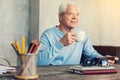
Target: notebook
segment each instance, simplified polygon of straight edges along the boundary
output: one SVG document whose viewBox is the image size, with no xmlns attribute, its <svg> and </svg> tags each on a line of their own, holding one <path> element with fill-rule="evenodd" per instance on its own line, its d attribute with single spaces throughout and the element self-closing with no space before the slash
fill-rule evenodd
<svg viewBox="0 0 120 80">
<path fill-rule="evenodd" d="M 83 74 L 104 74 L 113 73 L 117 73 L 117 71 L 114 66 L 103 67 L 99 66 L 91 66 L 87 67 L 81 66 L 71 66 L 70 69 L 72 73 Z"/>
</svg>

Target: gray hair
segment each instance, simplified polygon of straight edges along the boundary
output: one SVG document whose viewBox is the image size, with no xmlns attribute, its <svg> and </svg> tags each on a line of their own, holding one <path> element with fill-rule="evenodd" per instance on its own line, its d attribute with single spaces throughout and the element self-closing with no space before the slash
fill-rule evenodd
<svg viewBox="0 0 120 80">
<path fill-rule="evenodd" d="M 68 1 L 69 0 L 65 1 L 64 1 L 60 4 L 59 9 L 59 15 L 63 15 L 67 8 L 67 5 L 78 5 L 76 3 L 70 0 Z"/>
</svg>

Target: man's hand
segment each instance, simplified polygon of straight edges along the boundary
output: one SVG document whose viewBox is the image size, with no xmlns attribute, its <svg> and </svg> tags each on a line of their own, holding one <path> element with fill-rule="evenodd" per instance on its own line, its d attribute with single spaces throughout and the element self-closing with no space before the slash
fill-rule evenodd
<svg viewBox="0 0 120 80">
<path fill-rule="evenodd" d="M 65 46 L 71 45 L 76 39 L 76 35 L 75 32 L 71 31 L 67 33 L 60 39 L 60 42 Z"/>
<path fill-rule="evenodd" d="M 116 61 L 120 60 L 119 59 L 117 56 L 113 56 L 107 55 L 105 56 L 108 60 L 108 64 L 110 65 L 113 65 L 115 62 Z"/>
</svg>

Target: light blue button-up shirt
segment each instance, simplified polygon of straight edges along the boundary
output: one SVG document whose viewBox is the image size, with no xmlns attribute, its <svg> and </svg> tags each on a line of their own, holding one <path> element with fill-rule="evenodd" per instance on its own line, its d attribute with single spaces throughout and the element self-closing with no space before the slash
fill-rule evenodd
<svg viewBox="0 0 120 80">
<path fill-rule="evenodd" d="M 37 63 L 38 67 L 40 65 L 51 65 L 49 64 L 56 65 L 60 65 L 75 64 L 80 64 L 81 57 L 82 53 L 86 56 L 92 59 L 96 57 L 101 57 L 102 55 L 97 52 L 93 47 L 90 42 L 87 36 L 85 35 L 84 41 L 80 42 L 75 42 L 71 45 L 67 46 L 63 46 L 60 42 L 59 40 L 64 36 L 64 33 L 59 30 L 58 29 L 57 27 L 53 27 L 53 28 L 48 29 L 45 31 L 44 32 L 41 37 L 40 39 L 41 47 L 37 55 Z"/>
</svg>

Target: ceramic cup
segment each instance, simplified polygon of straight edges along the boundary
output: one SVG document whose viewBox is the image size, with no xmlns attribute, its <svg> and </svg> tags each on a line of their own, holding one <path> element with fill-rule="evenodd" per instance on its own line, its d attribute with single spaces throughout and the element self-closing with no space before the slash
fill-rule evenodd
<svg viewBox="0 0 120 80">
<path fill-rule="evenodd" d="M 83 41 L 85 36 L 85 32 L 83 31 L 77 31 L 76 34 L 76 41 L 81 42 Z"/>
</svg>

